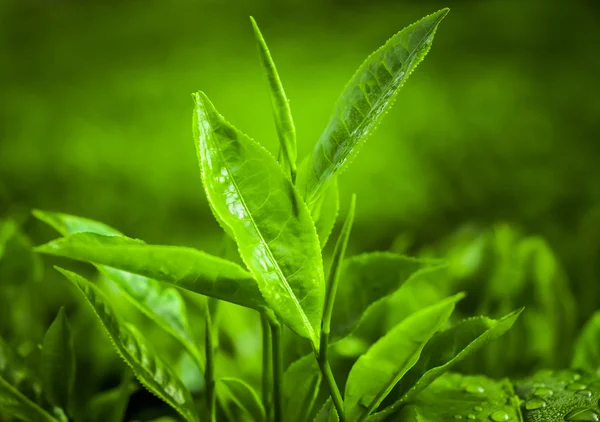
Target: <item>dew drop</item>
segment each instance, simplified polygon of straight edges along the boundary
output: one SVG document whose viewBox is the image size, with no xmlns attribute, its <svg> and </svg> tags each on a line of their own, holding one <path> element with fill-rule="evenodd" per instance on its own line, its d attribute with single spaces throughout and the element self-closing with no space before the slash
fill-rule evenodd
<svg viewBox="0 0 600 422">
<path fill-rule="evenodd" d="M 476 416 L 472 414 L 469 414 L 467 417 L 467 419 L 471 420 L 475 420 L 476 418 Z"/>
<path fill-rule="evenodd" d="M 474 394 L 480 394 L 485 392 L 485 389 L 482 387 L 478 385 L 467 385 L 465 389 L 466 392 Z"/>
<path fill-rule="evenodd" d="M 480 406 L 476 406 L 475 408 L 474 406 L 474 410 L 478 412 L 484 411 L 482 410 L 484 409 Z"/>
<path fill-rule="evenodd" d="M 510 420 L 510 417 L 506 412 L 502 411 L 495 411 L 490 415 L 490 419 L 495 422 L 499 422 L 508 421 Z"/>
<path fill-rule="evenodd" d="M 543 408 L 546 406 L 546 402 L 542 399 L 538 397 L 535 397 L 531 399 L 526 401 L 525 405 L 525 409 L 528 410 L 535 410 Z"/>
<path fill-rule="evenodd" d="M 573 380 L 577 381 L 578 380 L 581 378 L 581 375 L 577 373 L 574 373 L 573 376 Z"/>
<path fill-rule="evenodd" d="M 462 419 L 462 416 L 460 415 L 455 415 L 454 418 L 455 419 L 457 420 Z"/>
<path fill-rule="evenodd" d="M 565 387 L 566 390 L 571 391 L 576 391 L 583 390 L 587 388 L 587 386 L 583 384 L 575 382 L 573 382 Z"/>
<path fill-rule="evenodd" d="M 553 395 L 554 393 L 552 389 L 545 387 L 541 387 L 543 388 L 537 388 L 534 393 L 535 396 L 544 397 Z"/>
<path fill-rule="evenodd" d="M 593 410 L 585 408 L 578 408 L 580 409 L 575 409 L 566 414 L 564 418 L 565 421 L 596 422 L 600 421 L 600 417 L 599 417 L 598 413 Z"/>
<path fill-rule="evenodd" d="M 584 390 L 586 389 L 577 391 L 577 394 L 587 397 L 591 397 L 592 396 L 592 392 L 589 390 Z"/>
</svg>

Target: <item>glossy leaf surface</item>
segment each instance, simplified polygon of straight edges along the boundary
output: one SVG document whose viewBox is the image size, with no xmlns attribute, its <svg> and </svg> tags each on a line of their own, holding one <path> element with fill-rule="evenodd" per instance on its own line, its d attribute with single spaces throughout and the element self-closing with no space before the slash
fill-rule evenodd
<svg viewBox="0 0 600 422">
<path fill-rule="evenodd" d="M 235 378 L 220 378 L 217 383 L 217 395 L 226 403 L 225 406 L 229 406 L 229 403 L 233 403 L 239 410 L 243 414 L 250 420 L 254 422 L 261 422 L 265 421 L 266 413 L 264 408 L 257 394 L 252 387 L 242 380 Z"/>
<path fill-rule="evenodd" d="M 359 145 L 375 128 L 392 104 L 399 89 L 429 51 L 436 29 L 449 10 L 443 9 L 426 17 L 404 29 L 395 35 L 383 46 L 368 57 L 362 64 L 344 89 L 335 107 L 333 115 L 310 156 L 309 171 L 305 172 L 306 179 L 298 181 L 303 194 L 310 207 L 317 200 L 330 180 L 357 151 Z"/>
<path fill-rule="evenodd" d="M 197 145 L 203 183 L 213 210 L 233 234 L 238 244 L 242 258 L 257 280 L 265 300 L 280 319 L 298 334 L 309 339 L 317 346 L 324 295 L 324 283 L 322 263 L 318 238 L 308 210 L 300 196 L 273 157 L 257 143 L 238 131 L 221 116 L 202 92 L 194 95 L 196 105 L 194 115 L 195 141 Z"/>
<path fill-rule="evenodd" d="M 480 376 L 464 376 L 457 374 L 446 374 L 434 382 L 419 395 L 414 403 L 405 407 L 397 417 L 382 419 L 376 414 L 369 418 L 369 422 L 391 421 L 396 422 L 446 422 L 458 420 L 481 422 L 519 422 L 523 421 L 519 408 L 519 401 L 508 380 L 494 380 Z M 549 419 L 547 421 L 553 421 L 557 419 Z"/>
<path fill-rule="evenodd" d="M 315 225 L 322 249 L 325 247 L 335 225 L 338 216 L 339 208 L 339 191 L 337 178 L 334 178 L 333 182 L 328 186 L 323 194 L 316 203 L 314 208 L 310 211 Z"/>
<path fill-rule="evenodd" d="M 186 306 L 179 292 L 174 288 L 158 281 L 150 278 L 105 266 L 98 266 L 99 270 L 117 285 L 127 298 L 145 314 L 182 343 L 201 369 L 204 365 L 204 360 L 194 342 L 189 326 Z M 33 214 L 39 219 L 47 223 L 64 236 L 77 233 L 88 232 L 99 234 L 123 236 L 118 230 L 96 221 L 66 214 L 48 212 L 36 210 Z"/>
<path fill-rule="evenodd" d="M 346 415 L 350 421 L 361 421 L 374 411 L 400 380 L 417 362 L 422 351 L 426 344 L 448 319 L 454 309 L 456 302 L 462 298 L 461 293 L 415 313 L 405 319 L 379 340 L 363 355 L 357 360 L 350 371 L 345 390 L 344 403 Z"/>
<path fill-rule="evenodd" d="M 259 308 L 265 305 L 259 290 L 252 276 L 238 265 L 191 248 L 171 246 L 163 246 L 147 245 L 142 241 L 121 236 L 104 236 L 91 233 L 77 233 L 50 242 L 35 249 L 39 252 L 104 265 L 164 282 L 197 293 L 228 301 L 248 307 Z"/>
<path fill-rule="evenodd" d="M 333 339 L 345 337 L 354 331 L 363 317 L 373 305 L 393 293 L 418 271 L 431 266 L 433 262 L 404 257 L 391 253 L 377 253 L 364 254 L 350 258 L 344 262 L 341 272 L 335 306 L 333 312 L 331 326 Z"/>
<path fill-rule="evenodd" d="M 132 325 L 121 321 L 107 301 L 104 295 L 97 287 L 80 276 L 74 273 L 57 267 L 57 270 L 70 280 L 81 292 L 101 322 L 117 351 L 131 368 L 138 379 L 147 389 L 172 407 L 189 422 L 195 422 L 198 418 L 190 393 L 177 377 L 174 372 L 156 353 L 140 332 Z"/>
<path fill-rule="evenodd" d="M 571 365 L 573 368 L 587 371 L 595 374 L 600 375 L 600 312 L 596 312 L 588 321 L 583 328 L 576 342 L 574 353 Z"/>
<path fill-rule="evenodd" d="M 284 413 L 288 418 L 290 422 L 305 422 L 311 413 L 318 395 L 322 377 L 321 372 L 313 355 L 307 355 L 292 363 L 284 373 L 283 381 Z"/>
<path fill-rule="evenodd" d="M 71 329 L 64 308 L 61 307 L 57 316 L 46 333 L 42 345 L 41 368 L 41 377 L 46 395 L 53 404 L 66 410 L 69 408 L 69 401 L 72 393 L 75 380 L 76 366 Z"/>
<path fill-rule="evenodd" d="M 6 380 L 0 376 L 0 415 L 3 415 L 15 417 L 25 421 L 36 422 L 59 422 L 47 412 L 24 395 L 14 387 Z"/>
<path fill-rule="evenodd" d="M 272 103 L 273 114 L 281 148 L 283 155 L 283 167 L 287 174 L 288 172 L 295 181 L 297 152 L 295 127 L 293 121 L 290 106 L 277 71 L 276 67 L 264 38 L 255 20 L 251 16 L 251 21 L 256 39 L 258 44 L 259 55 L 268 79 L 269 85 L 269 90 Z"/>
</svg>

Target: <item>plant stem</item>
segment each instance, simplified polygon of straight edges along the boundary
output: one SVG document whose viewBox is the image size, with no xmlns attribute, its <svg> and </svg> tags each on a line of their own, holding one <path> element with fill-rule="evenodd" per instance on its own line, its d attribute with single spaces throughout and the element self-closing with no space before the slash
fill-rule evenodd
<svg viewBox="0 0 600 422">
<path fill-rule="evenodd" d="M 282 348 L 281 327 L 275 316 L 271 314 L 267 314 L 271 331 L 272 347 L 273 388 L 274 422 L 283 422 L 283 378 L 283 352 Z"/>
<path fill-rule="evenodd" d="M 342 397 L 331 369 L 328 358 L 328 346 L 329 332 L 322 331 L 321 334 L 320 345 L 320 349 L 317 356 L 317 360 L 322 373 L 328 386 L 330 395 L 339 417 L 340 422 L 348 422 L 344 412 L 343 402 Z"/>
<path fill-rule="evenodd" d="M 272 418 L 271 396 L 272 392 L 271 388 L 272 370 L 272 339 L 268 316 L 261 312 L 262 342 L 263 349 L 262 354 L 262 397 L 263 405 L 266 411 L 266 421 L 270 422 Z"/>
<path fill-rule="evenodd" d="M 207 298 L 205 312 L 205 339 L 206 357 L 205 380 L 206 390 L 207 408 L 210 422 L 216 422 L 216 403 L 215 386 L 214 363 L 214 343 L 213 326 L 209 304 L 210 300 L 211 299 Z"/>
</svg>

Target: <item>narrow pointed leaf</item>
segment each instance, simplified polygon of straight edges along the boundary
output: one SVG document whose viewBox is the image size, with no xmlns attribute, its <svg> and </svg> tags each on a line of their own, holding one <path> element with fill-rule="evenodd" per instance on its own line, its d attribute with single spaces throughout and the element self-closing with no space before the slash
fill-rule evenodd
<svg viewBox="0 0 600 422">
<path fill-rule="evenodd" d="M 354 331 L 363 317 L 373 306 L 393 293 L 419 271 L 432 266 L 435 262 L 405 257 L 391 253 L 369 253 L 350 258 L 344 262 L 341 272 L 339 285 L 332 317 L 332 336 L 336 339 L 345 337 Z"/>
<path fill-rule="evenodd" d="M 69 401 L 72 394 L 75 378 L 75 372 L 76 368 L 74 348 L 70 325 L 63 307 L 61 307 L 56 318 L 49 328 L 44 337 L 42 345 L 41 366 L 41 377 L 46 395 L 51 403 L 66 410 L 69 408 Z"/>
<path fill-rule="evenodd" d="M 437 380 L 422 392 L 415 401 L 403 408 L 397 418 L 390 419 L 377 413 L 368 418 L 368 422 L 398 421 L 409 422 L 447 422 L 459 419 L 490 422 L 499 421 L 519 422 L 523 420 L 519 407 L 519 400 L 514 392 L 511 384 L 507 379 L 501 380 L 495 380 L 480 376 L 465 376 L 457 374 L 447 374 Z M 541 419 L 538 421 L 556 421 L 560 419 Z"/>
<path fill-rule="evenodd" d="M 330 397 L 324 404 L 317 414 L 313 422 L 339 422 L 340 419 L 335 407 L 332 402 Z"/>
<path fill-rule="evenodd" d="M 195 344 L 188 322 L 186 305 L 181 295 L 176 289 L 158 281 L 146 277 L 115 269 L 110 267 L 97 265 L 97 268 L 115 284 L 134 305 L 166 331 L 179 340 L 198 365 L 203 371 L 204 359 Z M 48 212 L 36 210 L 32 213 L 39 219 L 48 224 L 64 236 L 77 233 L 88 232 L 106 235 L 123 236 L 118 230 L 96 221 L 66 214 Z"/>
<path fill-rule="evenodd" d="M 418 361 L 405 375 L 396 386 L 394 392 L 400 399 L 382 412 L 392 413 L 406 403 L 415 399 L 421 391 L 443 374 L 449 371 L 461 361 L 478 350 L 485 345 L 501 336 L 510 329 L 522 311 L 522 308 L 506 316 L 499 320 L 495 320 L 484 317 L 476 317 L 464 320 L 446 330 L 436 333 L 424 348 Z"/>
<path fill-rule="evenodd" d="M 251 17 L 251 21 L 256 39 L 258 44 L 259 55 L 268 79 L 274 119 L 283 157 L 283 167 L 286 173 L 291 175 L 293 181 L 295 180 L 297 151 L 295 129 L 289 104 L 275 65 L 263 36 L 255 20 Z"/>
<path fill-rule="evenodd" d="M 37 403 L 41 401 L 42 389 L 42 383 L 25 363 L 13 348 L 0 336 L 0 376 L 8 383 L 30 399 Z"/>
<path fill-rule="evenodd" d="M 574 354 L 571 365 L 573 368 L 587 371 L 594 374 L 600 375 L 600 311 L 598 311 L 590 318 L 583 328 L 575 344 Z"/>
<path fill-rule="evenodd" d="M 238 244 L 242 258 L 258 282 L 261 291 L 265 299 L 278 318 L 298 334 L 311 340 L 317 348 L 324 295 L 324 283 L 322 263 L 318 238 L 308 210 L 302 199 L 273 157 L 257 143 L 238 131 L 221 116 L 202 92 L 194 95 L 195 102 L 194 125 L 196 142 L 204 186 L 213 210 L 232 232 Z"/>
<path fill-rule="evenodd" d="M 265 421 L 266 413 L 262 403 L 254 389 L 245 382 L 236 378 L 220 378 L 217 383 L 217 395 L 224 401 L 226 406 L 232 403 L 247 417 L 254 422 L 261 422 Z"/>
<path fill-rule="evenodd" d="M 315 224 L 321 247 L 321 249 L 325 247 L 335 225 L 338 216 L 339 208 L 339 191 L 337 178 L 334 178 L 333 182 L 328 186 L 324 193 L 319 199 L 311 212 L 311 215 Z"/>
<path fill-rule="evenodd" d="M 94 285 L 75 273 L 56 267 L 59 271 L 79 289 L 101 322 L 117 351 L 131 368 L 138 379 L 147 389 L 172 407 L 189 422 L 196 422 L 198 418 L 190 393 L 178 378 L 175 373 L 156 353 L 141 333 L 132 325 L 121 321 L 110 305 L 102 292 Z"/>
<path fill-rule="evenodd" d="M 319 392 L 319 387 L 321 383 L 322 375 L 313 354 L 303 357 L 292 363 L 288 368 L 284 374 L 283 381 L 284 413 L 291 422 L 306 422 L 308 417 L 312 412 L 314 406 Z"/>
<path fill-rule="evenodd" d="M 5 415 L 11 417 L 15 417 L 25 421 L 34 422 L 59 422 L 42 408 L 36 404 L 14 387 L 6 380 L 0 376 L 0 415 Z"/>
<path fill-rule="evenodd" d="M 462 298 L 464 294 L 458 294 L 413 314 L 401 322 L 388 333 L 374 344 L 366 353 L 359 358 L 350 371 L 345 391 L 344 405 L 347 417 L 351 421 L 361 421 L 374 411 L 400 380 L 417 362 L 422 351 L 426 344 L 448 319 L 454 309 L 456 302 Z"/>
<path fill-rule="evenodd" d="M 316 145 L 310 159 L 309 170 L 301 174 L 305 177 L 299 180 L 299 185 L 310 207 L 322 193 L 324 188 L 330 180 L 358 150 L 359 145 L 375 128 L 392 105 L 399 89 L 428 52 L 438 25 L 448 12 L 448 9 L 443 9 L 424 18 L 400 31 L 364 61 L 343 91 L 337 103 L 332 117 Z"/>
<path fill-rule="evenodd" d="M 123 422 L 130 396 L 138 389 L 138 384 L 133 382 L 134 380 L 132 372 L 128 370 L 128 374 L 124 378 L 120 385 L 110 390 L 100 393 L 92 398 L 87 409 L 87 416 L 90 422 Z"/>
<path fill-rule="evenodd" d="M 236 264 L 188 247 L 146 245 L 141 241 L 121 236 L 104 236 L 91 233 L 77 233 L 50 242 L 35 249 L 39 252 L 59 256 L 111 267 L 157 280 L 197 293 L 232 302 L 240 305 L 257 309 L 265 305 L 256 283 L 250 274 Z"/>
</svg>

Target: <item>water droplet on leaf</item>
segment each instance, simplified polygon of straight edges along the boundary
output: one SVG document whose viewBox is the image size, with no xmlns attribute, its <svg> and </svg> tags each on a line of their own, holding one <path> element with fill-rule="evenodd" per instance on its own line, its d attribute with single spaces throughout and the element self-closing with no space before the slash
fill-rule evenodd
<svg viewBox="0 0 600 422">
<path fill-rule="evenodd" d="M 546 406 L 546 402 L 542 399 L 538 397 L 535 397 L 526 401 L 525 405 L 525 409 L 528 410 L 536 410 L 542 408 Z"/>
<path fill-rule="evenodd" d="M 574 391 L 583 390 L 587 388 L 587 386 L 583 384 L 575 382 L 571 383 L 572 384 L 567 385 L 565 389 L 569 391 Z"/>
<path fill-rule="evenodd" d="M 490 415 L 490 419 L 495 422 L 499 422 L 508 421 L 510 420 L 510 417 L 506 412 L 502 411 L 495 411 Z"/>
<path fill-rule="evenodd" d="M 469 414 L 467 417 L 467 419 L 473 420 L 476 419 L 476 416 L 472 414 Z"/>
<path fill-rule="evenodd" d="M 584 390 L 586 389 L 577 391 L 577 394 L 587 397 L 591 397 L 592 396 L 592 392 L 589 390 Z"/>
<path fill-rule="evenodd" d="M 600 421 L 600 417 L 599 417 L 598 413 L 593 410 L 585 408 L 578 408 L 580 409 L 575 409 L 569 412 L 564 418 L 565 421 L 597 422 Z"/>
<path fill-rule="evenodd" d="M 534 393 L 535 396 L 541 396 L 539 397 L 550 396 L 554 394 L 554 393 L 552 389 L 545 387 L 541 387 L 543 388 L 537 388 Z"/>
<path fill-rule="evenodd" d="M 480 406 L 476 406 L 475 408 L 474 406 L 474 410 L 478 412 L 480 412 L 484 409 Z"/>
<path fill-rule="evenodd" d="M 465 387 L 465 391 L 469 393 L 476 394 L 480 394 L 485 392 L 485 389 L 482 387 L 478 385 L 468 385 Z"/>
</svg>

